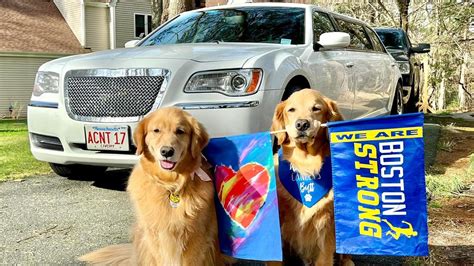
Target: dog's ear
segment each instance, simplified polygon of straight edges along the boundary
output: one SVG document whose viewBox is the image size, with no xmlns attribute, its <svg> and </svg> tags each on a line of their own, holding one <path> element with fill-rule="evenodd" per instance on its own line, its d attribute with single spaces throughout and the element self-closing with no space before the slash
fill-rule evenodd
<svg viewBox="0 0 474 266">
<path fill-rule="evenodd" d="M 325 97 L 324 99 L 328 106 L 327 120 L 330 121 L 339 121 L 343 120 L 342 114 L 340 112 L 337 106 L 336 102 L 330 99 Z"/>
<path fill-rule="evenodd" d="M 276 106 L 273 118 L 272 126 L 271 127 L 271 131 L 285 130 L 284 112 L 284 109 L 286 105 L 286 101 L 283 101 Z M 275 136 L 276 137 L 278 141 L 278 145 L 282 145 L 287 139 L 288 136 L 286 132 L 279 132 L 281 133 L 276 133 Z"/>
<path fill-rule="evenodd" d="M 194 118 L 190 116 L 190 123 L 192 128 L 191 143 L 190 148 L 191 146 L 191 154 L 194 159 L 201 157 L 201 153 L 204 148 L 205 147 L 206 147 L 209 141 L 209 136 L 206 130 L 203 125 Z"/>
<path fill-rule="evenodd" d="M 145 117 L 139 123 L 136 128 L 133 136 L 136 147 L 136 154 L 139 155 L 145 152 L 146 146 L 145 140 L 147 127 L 149 118 Z"/>
</svg>

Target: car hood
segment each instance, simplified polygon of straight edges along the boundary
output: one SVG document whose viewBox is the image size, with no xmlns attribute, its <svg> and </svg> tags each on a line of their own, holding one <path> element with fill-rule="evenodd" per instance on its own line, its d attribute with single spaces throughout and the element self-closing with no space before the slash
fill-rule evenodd
<svg viewBox="0 0 474 266">
<path fill-rule="evenodd" d="M 407 51 L 402 49 L 387 49 L 392 56 L 396 61 L 407 61 L 409 60 Z"/>
<path fill-rule="evenodd" d="M 198 62 L 236 61 L 242 65 L 249 59 L 255 56 L 275 50 L 287 48 L 289 46 L 270 44 L 215 43 L 207 43 L 197 44 L 180 44 L 156 46 L 124 48 L 97 52 L 55 60 L 56 63 L 63 63 L 82 64 L 88 61 L 128 60 L 129 59 L 167 59 L 190 60 Z"/>
</svg>

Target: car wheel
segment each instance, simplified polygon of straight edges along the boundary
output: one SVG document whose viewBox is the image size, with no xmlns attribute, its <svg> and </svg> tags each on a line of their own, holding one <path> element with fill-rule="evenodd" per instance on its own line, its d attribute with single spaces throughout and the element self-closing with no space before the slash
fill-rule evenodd
<svg viewBox="0 0 474 266">
<path fill-rule="evenodd" d="M 400 82 L 397 86 L 394 99 L 393 102 L 391 111 L 391 115 L 399 115 L 404 113 L 403 94 L 401 84 L 400 86 Z"/>
<path fill-rule="evenodd" d="M 81 179 L 85 180 L 90 179 L 98 175 L 102 174 L 106 171 L 107 167 L 101 166 L 78 165 L 77 164 L 69 165 L 65 165 L 53 163 L 49 163 L 51 169 L 58 175 L 64 177 L 76 179 Z"/>
<path fill-rule="evenodd" d="M 412 88 L 411 91 L 410 97 L 406 105 L 405 110 L 407 112 L 418 112 L 418 109 L 417 104 L 419 100 L 419 93 L 415 93 L 415 88 Z"/>
</svg>

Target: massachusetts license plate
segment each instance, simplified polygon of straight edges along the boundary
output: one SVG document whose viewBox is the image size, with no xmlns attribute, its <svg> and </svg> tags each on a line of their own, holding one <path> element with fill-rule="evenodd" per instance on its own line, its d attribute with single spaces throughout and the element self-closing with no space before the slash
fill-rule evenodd
<svg viewBox="0 0 474 266">
<path fill-rule="evenodd" d="M 86 125 L 85 128 L 87 149 L 94 150 L 108 150 L 125 151 L 129 151 L 129 135 L 127 126 L 101 125 Z"/>
</svg>

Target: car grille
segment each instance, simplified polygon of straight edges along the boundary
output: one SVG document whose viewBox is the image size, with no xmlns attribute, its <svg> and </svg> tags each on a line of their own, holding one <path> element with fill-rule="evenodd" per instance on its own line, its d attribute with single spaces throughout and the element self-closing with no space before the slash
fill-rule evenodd
<svg viewBox="0 0 474 266">
<path fill-rule="evenodd" d="M 66 107 L 70 116 L 75 120 L 86 121 L 99 121 L 103 122 L 112 121 L 125 121 L 117 118 L 138 118 L 150 112 L 161 100 L 158 96 L 164 90 L 161 90 L 166 77 L 166 72 L 133 71 L 103 70 L 90 72 L 81 71 L 68 73 L 65 79 L 65 91 Z"/>
</svg>

